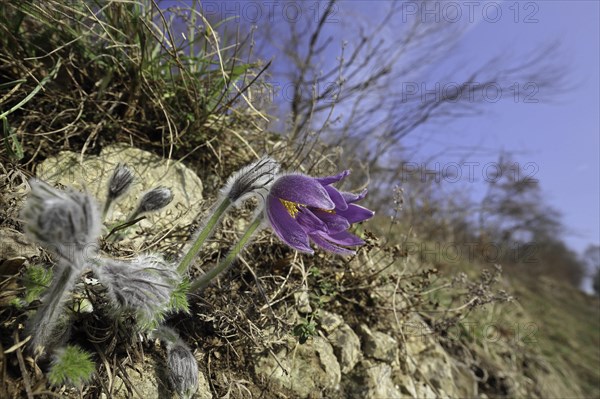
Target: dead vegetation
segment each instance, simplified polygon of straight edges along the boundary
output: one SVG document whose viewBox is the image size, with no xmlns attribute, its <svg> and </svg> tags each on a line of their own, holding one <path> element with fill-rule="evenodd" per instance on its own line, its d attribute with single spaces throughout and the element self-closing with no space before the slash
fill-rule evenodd
<svg viewBox="0 0 600 399">
<path fill-rule="evenodd" d="M 340 152 L 323 153 L 331 148 L 307 133 L 294 146 L 266 128 L 266 115 L 254 106 L 253 85 L 259 83 L 267 65 L 248 59 L 250 37 L 226 44 L 201 14 L 180 9 L 162 10 L 155 2 L 70 2 L 50 1 L 0 1 L 0 108 L 3 124 L 2 168 L 0 172 L 0 230 L 23 231 L 17 214 L 27 193 L 27 181 L 40 161 L 65 149 L 84 154 L 98 154 L 105 145 L 119 141 L 187 164 L 202 178 L 209 201 L 232 171 L 263 153 L 270 153 L 295 169 L 313 173 L 331 171 L 339 162 Z M 356 257 L 345 259 L 320 253 L 312 257 L 303 256 L 278 243 L 269 232 L 261 233 L 240 259 L 237 266 L 191 301 L 190 314 L 174 314 L 167 320 L 197 353 L 201 370 L 205 373 L 211 391 L 215 397 L 280 397 L 278 392 L 254 375 L 252 364 L 257 352 L 274 353 L 291 333 L 301 342 L 323 333 L 321 314 L 323 310 L 342 315 L 350 326 L 365 324 L 392 332 L 405 347 L 407 330 L 402 327 L 416 314 L 425 322 L 429 332 L 453 357 L 467 358 L 472 371 L 478 376 L 480 392 L 492 397 L 511 397 L 511 381 L 524 381 L 528 395 L 542 397 L 596 392 L 591 384 L 584 390 L 563 381 L 578 378 L 569 371 L 548 364 L 543 350 L 519 339 L 517 330 L 496 331 L 503 338 L 491 344 L 483 332 L 466 328 L 469 322 L 478 323 L 478 310 L 485 306 L 487 315 L 504 313 L 510 308 L 519 314 L 496 323 L 499 327 L 536 319 L 519 305 L 505 304 L 511 286 L 495 272 L 480 272 L 477 265 L 464 265 L 473 275 L 458 278 L 412 256 L 404 243 L 377 237 L 401 228 L 382 222 L 376 234 L 364 230 L 367 242 Z M 94 312 L 73 309 L 71 339 L 93 354 L 97 367 L 92 383 L 81 388 L 50 386 L 45 375 L 49 360 L 32 358 L 27 352 L 23 325 L 37 305 L 35 301 L 21 308 L 14 301 L 23 296 L 25 269 L 33 263 L 52 265 L 50 257 L 42 251 L 17 260 L 0 259 L 0 393 L 0 397 L 100 397 L 101 392 L 111 395 L 119 378 L 133 394 L 137 389 L 131 375 L 145 372 L 147 361 L 162 362 L 165 348 L 139 334 L 132 315 L 113 316 L 102 286 L 83 278 L 74 296 L 89 299 Z M 205 270 L 226 254 L 238 228 L 251 214 L 256 204 L 250 203 L 225 218 L 221 228 L 197 260 L 197 265 Z M 188 40 L 180 40 L 173 21 L 204 28 L 185 32 Z M 122 256 L 132 253 L 130 248 L 103 243 L 103 250 Z M 307 292 L 310 310 L 299 312 L 295 294 Z M 294 117 L 308 124 L 309 107 L 299 107 Z M 196 226 L 190 226 L 189 232 L 174 232 L 172 238 L 185 239 Z M 343 392 L 328 392 L 329 397 L 345 397 Z M 175 254 L 179 248 L 166 246 L 163 250 Z M 588 369 L 584 370 L 590 381 L 594 374 Z M 542 386 L 555 378 L 554 385 Z"/>
</svg>

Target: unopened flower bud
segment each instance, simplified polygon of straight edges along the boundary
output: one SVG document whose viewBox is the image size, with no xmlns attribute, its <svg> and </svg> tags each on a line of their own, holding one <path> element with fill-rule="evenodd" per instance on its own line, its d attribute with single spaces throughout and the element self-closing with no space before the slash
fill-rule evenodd
<svg viewBox="0 0 600 399">
<path fill-rule="evenodd" d="M 198 254 L 202 245 L 211 234 L 223 215 L 230 207 L 242 201 L 249 196 L 254 195 L 258 195 L 265 199 L 269 191 L 271 184 L 274 180 L 279 170 L 279 164 L 271 158 L 264 157 L 259 160 L 249 165 L 242 168 L 231 176 L 227 183 L 221 191 L 221 198 L 210 212 L 210 216 L 204 226 L 199 232 L 192 245 L 181 261 L 178 269 L 179 273 L 185 273 L 193 260 Z"/>
<path fill-rule="evenodd" d="M 189 398 L 193 396 L 198 386 L 198 374 L 199 372 L 197 362 L 191 350 L 181 340 L 175 344 L 167 348 L 169 379 L 173 387 L 182 398 Z"/>
<path fill-rule="evenodd" d="M 161 326 L 153 332 L 154 336 L 160 339 L 166 344 L 167 350 L 168 378 L 172 386 L 181 398 L 192 398 L 198 387 L 198 375 L 199 373 L 197 361 L 189 347 L 181 339 L 176 331 L 171 328 L 165 326 Z"/>
<path fill-rule="evenodd" d="M 131 213 L 127 219 L 128 221 L 132 221 L 142 214 L 157 211 L 167 206 L 173 199 L 173 194 L 171 190 L 163 186 L 159 186 L 145 193 L 142 197 L 136 209 Z"/>
<path fill-rule="evenodd" d="M 112 201 L 120 197 L 126 193 L 129 189 L 134 179 L 133 172 L 125 164 L 119 163 L 116 167 L 109 181 L 107 201 Z"/>
<path fill-rule="evenodd" d="M 157 211 L 167 206 L 173 199 L 173 194 L 171 190 L 163 186 L 159 186 L 145 193 L 142 198 L 139 204 L 138 209 L 138 214 Z"/>
<path fill-rule="evenodd" d="M 254 194 L 260 195 L 264 197 L 268 192 L 270 184 L 274 181 L 275 177 L 279 170 L 279 164 L 271 158 L 263 156 L 260 160 L 242 168 L 231 176 L 222 191 L 225 196 L 234 203 L 244 199 L 248 196 Z"/>
</svg>

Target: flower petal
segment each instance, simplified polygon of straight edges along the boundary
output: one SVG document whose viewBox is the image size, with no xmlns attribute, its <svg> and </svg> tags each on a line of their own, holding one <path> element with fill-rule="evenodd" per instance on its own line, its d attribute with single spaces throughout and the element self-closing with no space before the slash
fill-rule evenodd
<svg viewBox="0 0 600 399">
<path fill-rule="evenodd" d="M 365 244 L 365 241 L 355 235 L 345 231 L 339 233 L 327 236 L 327 240 L 328 240 L 336 244 L 346 246 L 357 246 Z"/>
<path fill-rule="evenodd" d="M 342 255 L 354 255 L 355 251 L 345 248 L 340 247 L 335 245 L 330 242 L 324 237 L 320 233 L 310 234 L 310 238 L 320 247 L 328 251 Z"/>
<path fill-rule="evenodd" d="M 346 210 L 348 206 L 344 198 L 340 192 L 335 188 L 331 186 L 328 185 L 324 186 L 324 187 L 331 199 L 335 205 L 335 209 Z"/>
<path fill-rule="evenodd" d="M 328 232 L 332 234 L 338 233 L 347 230 L 350 226 L 350 222 L 344 217 L 338 214 L 316 209 L 313 209 L 312 212 L 321 220 L 326 224 Z"/>
<path fill-rule="evenodd" d="M 307 233 L 302 228 L 298 222 L 291 216 L 279 199 L 269 194 L 267 201 L 266 212 L 272 228 L 276 235 L 285 243 L 293 248 L 303 252 L 313 253 L 313 251 L 310 247 Z"/>
<path fill-rule="evenodd" d="M 328 185 L 337 182 L 341 180 L 350 174 L 350 170 L 345 170 L 343 171 L 337 175 L 320 178 L 315 179 L 323 185 Z"/>
<path fill-rule="evenodd" d="M 310 210 L 305 207 L 301 207 L 297 215 L 296 216 L 296 220 L 300 225 L 306 233 L 313 233 L 319 231 L 328 232 L 327 224 L 320 219 Z"/>
<path fill-rule="evenodd" d="M 298 204 L 329 210 L 334 209 L 335 206 L 324 187 L 314 178 L 308 176 L 297 174 L 285 175 L 277 179 L 271 188 L 270 195 Z"/>
<path fill-rule="evenodd" d="M 368 190 L 364 189 L 361 193 L 357 194 L 346 192 L 340 192 L 347 204 L 350 204 L 358 201 L 364 199 L 367 194 Z"/>
<path fill-rule="evenodd" d="M 351 224 L 361 222 L 370 218 L 374 216 L 374 212 L 366 208 L 353 204 L 349 204 L 347 210 L 343 210 L 337 211 L 337 214 L 343 217 Z"/>
</svg>

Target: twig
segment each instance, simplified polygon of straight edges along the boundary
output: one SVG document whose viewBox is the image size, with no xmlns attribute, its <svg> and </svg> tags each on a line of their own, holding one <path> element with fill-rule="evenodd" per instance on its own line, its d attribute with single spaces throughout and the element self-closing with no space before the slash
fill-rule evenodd
<svg viewBox="0 0 600 399">
<path fill-rule="evenodd" d="M 21 349 L 18 335 L 18 331 L 15 331 L 13 336 L 14 338 L 15 345 L 18 348 L 16 352 L 17 357 L 26 393 L 28 399 L 33 399 L 33 393 L 32 393 L 30 380 L 25 364 Z"/>
</svg>

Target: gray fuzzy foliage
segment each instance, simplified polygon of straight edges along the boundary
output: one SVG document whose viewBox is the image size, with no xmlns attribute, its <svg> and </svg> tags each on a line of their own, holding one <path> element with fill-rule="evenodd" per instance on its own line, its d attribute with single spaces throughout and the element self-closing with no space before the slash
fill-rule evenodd
<svg viewBox="0 0 600 399">
<path fill-rule="evenodd" d="M 179 336 L 175 330 L 165 326 L 160 326 L 153 334 L 167 344 L 167 358 L 168 374 L 169 380 L 174 390 L 178 393 L 181 398 L 191 398 L 198 387 L 198 377 L 199 371 L 197 361 L 191 350 Z"/>
<path fill-rule="evenodd" d="M 126 164 L 119 163 L 116 167 L 109 181 L 107 201 L 111 201 L 116 199 L 120 197 L 126 193 L 129 189 L 134 179 L 134 175 L 132 171 L 128 168 Z"/>
<path fill-rule="evenodd" d="M 94 270 L 102 284 L 107 288 L 109 296 L 118 308 L 134 310 L 145 321 L 153 321 L 160 317 L 167 309 L 172 293 L 177 286 L 181 278 L 174 266 L 156 255 L 147 254 L 139 256 L 134 260 L 128 262 L 106 259 L 103 263 L 95 266 Z"/>
<path fill-rule="evenodd" d="M 95 252 L 102 225 L 98 206 L 95 199 L 89 194 L 76 191 L 74 189 L 58 190 L 39 180 L 30 180 L 31 192 L 21 213 L 27 235 L 50 251 L 61 258 L 68 260 L 72 267 L 81 268 L 86 255 L 91 255 L 89 251 Z"/>
<path fill-rule="evenodd" d="M 241 201 L 251 195 L 258 195 L 264 198 L 268 192 L 270 185 L 275 179 L 280 167 L 277 161 L 268 157 L 264 157 L 259 160 L 249 165 L 242 168 L 231 176 L 222 191 L 224 195 L 234 203 Z"/>
<path fill-rule="evenodd" d="M 35 353 L 42 353 L 48 349 L 58 346 L 69 336 L 70 324 L 69 317 L 64 314 L 64 306 L 72 290 L 79 275 L 74 269 L 60 261 L 55 267 L 51 285 L 42 297 L 42 302 L 32 319 L 27 322 L 27 331 L 32 337 L 29 345 Z"/>
<path fill-rule="evenodd" d="M 96 257 L 97 243 L 101 230 L 101 221 L 97 204 L 93 196 L 70 189 L 58 190 L 39 180 L 30 180 L 31 192 L 21 213 L 26 234 L 56 256 L 58 260 L 50 286 L 42 298 L 42 303 L 33 317 L 28 323 L 27 328 L 33 337 L 30 344 L 34 351 L 39 353 L 50 347 L 54 346 L 67 335 L 69 323 L 61 319 L 64 312 L 64 305 L 84 267 Z"/>
</svg>

